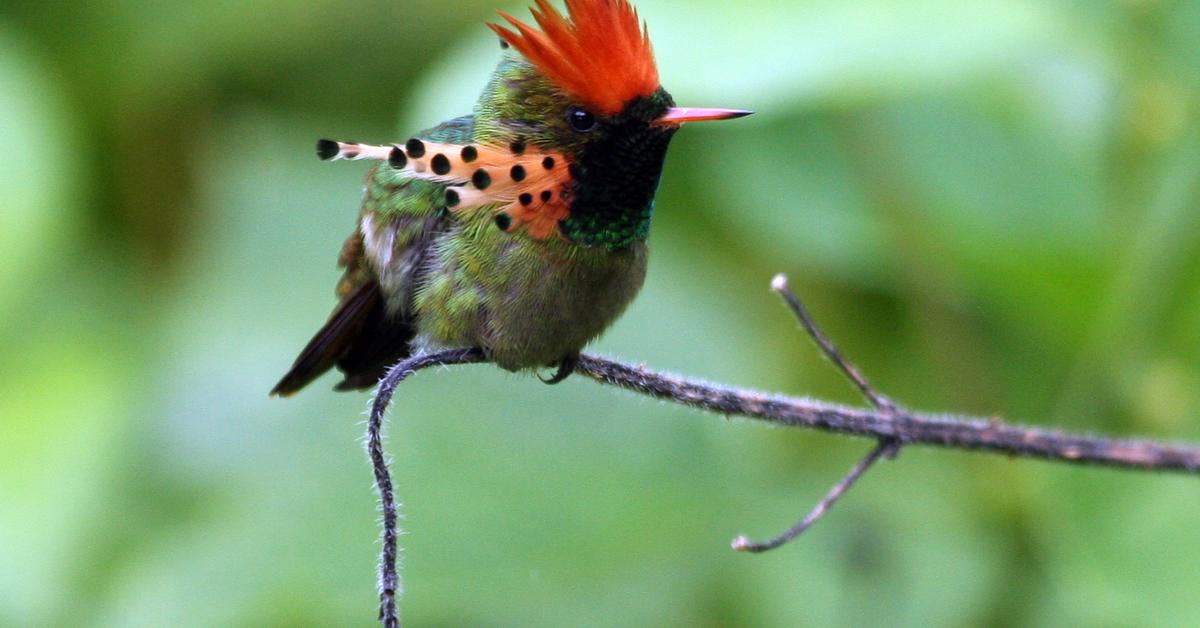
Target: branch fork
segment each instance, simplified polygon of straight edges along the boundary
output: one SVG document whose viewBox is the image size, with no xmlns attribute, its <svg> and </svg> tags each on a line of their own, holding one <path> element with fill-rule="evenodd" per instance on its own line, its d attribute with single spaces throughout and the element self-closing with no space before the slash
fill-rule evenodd
<svg viewBox="0 0 1200 628">
<path fill-rule="evenodd" d="M 840 480 L 826 495 L 801 521 L 778 536 L 763 542 L 755 542 L 743 535 L 736 537 L 731 544 L 732 549 L 739 552 L 762 553 L 781 547 L 802 534 L 818 521 L 852 488 L 854 484 L 882 458 L 895 459 L 903 445 L 901 436 L 886 436 L 880 438 L 877 445 Z M 894 401 L 878 392 L 852 363 L 846 359 L 816 323 L 807 309 L 791 289 L 786 275 L 779 274 L 772 281 L 771 288 L 780 295 L 820 350 L 857 389 L 868 402 L 882 414 L 895 420 L 901 413 L 901 409 Z"/>
</svg>

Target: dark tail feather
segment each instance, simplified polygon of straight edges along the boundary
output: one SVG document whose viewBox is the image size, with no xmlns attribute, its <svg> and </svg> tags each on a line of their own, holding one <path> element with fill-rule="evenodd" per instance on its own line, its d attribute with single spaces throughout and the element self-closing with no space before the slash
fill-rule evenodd
<svg viewBox="0 0 1200 628">
<path fill-rule="evenodd" d="M 343 391 L 363 389 L 374 386 L 390 366 L 409 355 L 409 343 L 415 335 L 411 321 L 389 317 L 377 282 L 369 282 L 359 288 L 345 300 L 323 328 L 318 332 L 299 356 L 291 369 L 273 389 L 271 396 L 291 396 L 336 365 L 345 375 L 345 380 L 336 386 L 336 390 Z"/>
<path fill-rule="evenodd" d="M 334 388 L 338 391 L 360 390 L 374 387 L 391 366 L 410 355 L 410 342 L 414 336 L 414 329 L 411 321 L 390 317 L 382 304 L 368 317 L 364 324 L 360 341 L 353 344 L 350 349 L 337 363 L 338 368 L 345 374 L 345 379 Z"/>
<path fill-rule="evenodd" d="M 283 377 L 271 392 L 272 396 L 289 396 L 297 392 L 331 368 L 355 349 L 355 344 L 360 344 L 367 322 L 382 316 L 384 308 L 377 282 L 370 282 L 362 286 L 346 299 L 330 319 L 315 335 L 296 360 L 290 371 Z"/>
</svg>

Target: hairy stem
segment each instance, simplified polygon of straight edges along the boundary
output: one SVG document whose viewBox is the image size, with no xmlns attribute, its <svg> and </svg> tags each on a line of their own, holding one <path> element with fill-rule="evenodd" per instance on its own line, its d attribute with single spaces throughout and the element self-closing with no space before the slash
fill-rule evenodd
<svg viewBox="0 0 1200 628">
<path fill-rule="evenodd" d="M 1021 457 L 1039 458 L 1070 464 L 1085 464 L 1132 469 L 1200 474 L 1200 445 L 1162 443 L 1158 441 L 1115 439 L 1010 424 L 999 421 L 959 415 L 918 413 L 902 410 L 890 413 L 703 383 L 584 354 L 576 370 L 600 383 L 723 415 L 738 415 L 782 426 L 801 428 L 879 439 L 894 439 L 902 445 L 927 445 L 971 451 L 987 451 Z"/>
<path fill-rule="evenodd" d="M 382 548 L 379 570 L 379 593 L 380 599 L 379 620 L 387 628 L 396 628 L 400 625 L 396 602 L 399 586 L 399 579 L 396 566 L 398 550 L 397 545 L 398 532 L 396 503 L 392 481 L 382 442 L 383 418 L 398 385 L 415 372 L 431 367 L 482 362 L 486 360 L 482 350 L 468 349 L 419 356 L 407 359 L 392 367 L 378 385 L 368 422 L 367 447 L 372 464 L 383 517 Z"/>
</svg>

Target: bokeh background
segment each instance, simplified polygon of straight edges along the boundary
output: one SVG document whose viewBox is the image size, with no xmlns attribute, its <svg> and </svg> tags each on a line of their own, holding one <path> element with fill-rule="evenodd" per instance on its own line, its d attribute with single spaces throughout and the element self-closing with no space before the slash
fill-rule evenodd
<svg viewBox="0 0 1200 628">
<path fill-rule="evenodd" d="M 378 518 L 361 437 L 367 394 L 332 394 L 332 377 L 286 402 L 265 394 L 333 307 L 336 252 L 354 225 L 364 164 L 319 164 L 311 147 L 318 136 L 389 142 L 469 109 L 499 53 L 483 22 L 495 14 L 493 1 L 15 2 L 0 3 L 0 557 L 0 626 L 372 625 Z M 594 350 L 653 366 L 739 385 L 857 403 L 850 388 L 816 354 L 767 285 L 783 270 L 832 335 L 884 391 L 915 408 L 993 415 L 1064 428 L 1200 441 L 1200 3 L 1187 0 L 1064 1 L 986 0 L 642 1 L 666 83 L 681 104 L 754 108 L 756 117 L 681 132 L 670 153 L 651 239 L 653 258 L 645 293 Z M 572 380 L 556 389 L 484 366 L 422 374 L 401 388 L 388 441 L 405 514 L 403 615 L 414 626 L 1190 625 L 1200 621 L 1200 485 L 1195 478 L 1108 471 L 926 449 L 910 449 L 874 473 L 799 543 L 765 556 L 735 555 L 727 544 L 737 532 L 766 537 L 793 523 L 870 446 L 870 442 L 723 420 Z"/>
</svg>

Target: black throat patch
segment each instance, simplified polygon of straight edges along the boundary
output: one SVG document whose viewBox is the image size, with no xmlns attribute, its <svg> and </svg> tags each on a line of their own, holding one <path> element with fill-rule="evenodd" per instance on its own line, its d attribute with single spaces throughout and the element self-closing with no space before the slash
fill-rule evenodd
<svg viewBox="0 0 1200 628">
<path fill-rule="evenodd" d="M 569 216 L 560 223 L 560 231 L 571 241 L 587 245 L 604 245 L 611 249 L 625 248 L 648 235 L 654 202 L 668 145 L 677 127 L 659 125 L 654 122 L 671 106 L 670 96 L 661 90 L 656 95 L 630 103 L 624 112 L 605 127 L 599 136 L 581 150 L 572 166 L 575 182 Z"/>
</svg>

